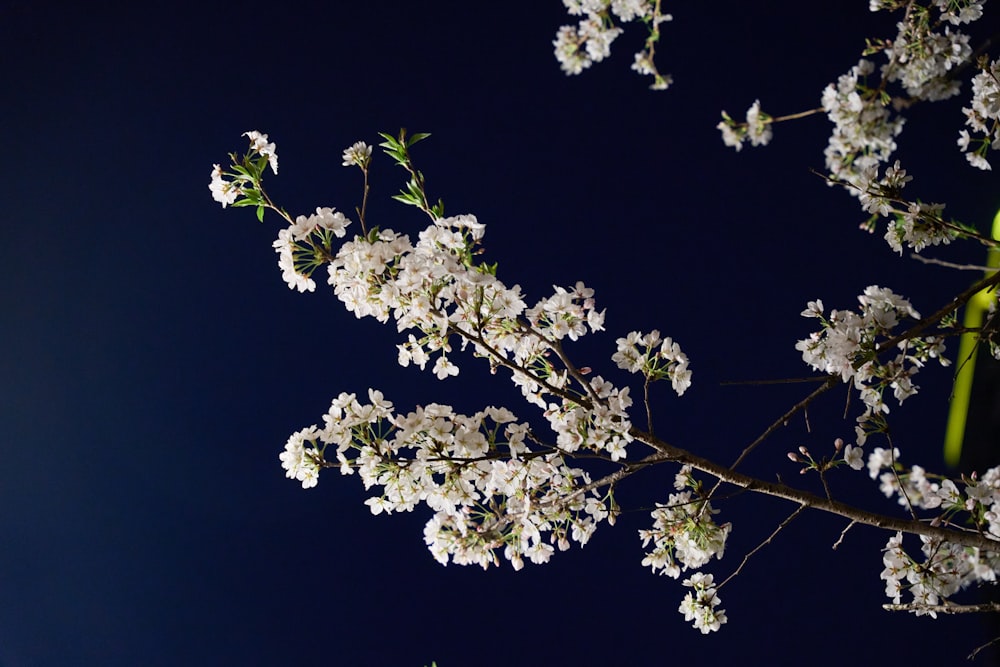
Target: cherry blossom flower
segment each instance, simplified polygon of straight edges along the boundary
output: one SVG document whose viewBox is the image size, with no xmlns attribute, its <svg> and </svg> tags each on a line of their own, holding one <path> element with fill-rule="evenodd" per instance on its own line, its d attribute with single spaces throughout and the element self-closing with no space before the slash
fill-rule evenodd
<svg viewBox="0 0 1000 667">
<path fill-rule="evenodd" d="M 275 144 L 268 141 L 268 135 L 255 131 L 247 131 L 242 135 L 249 138 L 251 145 L 251 149 L 259 154 L 268 158 L 268 162 L 274 174 L 278 174 L 278 158 L 275 151 Z"/>
<path fill-rule="evenodd" d="M 223 208 L 233 203 L 243 192 L 239 185 L 231 181 L 226 181 L 223 177 L 223 173 L 219 164 L 215 164 L 211 173 L 211 181 L 209 186 L 213 199 L 221 204 Z"/>
<path fill-rule="evenodd" d="M 343 151 L 343 161 L 342 166 L 348 167 L 351 166 L 357 166 L 366 169 L 371 159 L 372 151 L 372 147 L 363 141 L 358 141 Z"/>
<path fill-rule="evenodd" d="M 704 634 L 719 630 L 722 624 L 726 623 L 728 619 L 724 610 L 717 608 L 721 603 L 711 574 L 697 573 L 683 581 L 683 585 L 695 589 L 686 594 L 679 608 L 680 612 L 684 614 L 686 621 L 693 622 L 694 627 Z"/>
</svg>

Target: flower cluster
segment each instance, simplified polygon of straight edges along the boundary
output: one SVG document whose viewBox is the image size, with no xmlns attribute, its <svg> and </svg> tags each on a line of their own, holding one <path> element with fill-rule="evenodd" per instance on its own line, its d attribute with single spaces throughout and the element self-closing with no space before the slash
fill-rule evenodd
<svg viewBox="0 0 1000 667">
<path fill-rule="evenodd" d="M 242 134 L 249 139 L 250 145 L 246 154 L 239 160 L 235 154 L 230 154 L 232 171 L 224 172 L 218 164 L 213 165 L 209 187 L 214 200 L 220 203 L 224 208 L 230 205 L 241 206 L 256 206 L 258 218 L 262 220 L 265 208 L 269 205 L 260 188 L 260 183 L 264 170 L 268 165 L 276 175 L 278 168 L 278 160 L 274 143 L 268 141 L 268 135 L 255 131 L 248 131 Z"/>
<path fill-rule="evenodd" d="M 730 523 L 718 525 L 712 517 L 718 513 L 703 496 L 701 484 L 692 475 L 691 466 L 684 466 L 676 476 L 674 485 L 678 493 L 670 495 L 667 505 L 658 505 L 651 515 L 654 520 L 653 528 L 640 530 L 639 534 L 644 548 L 652 542 L 654 549 L 646 554 L 641 564 L 650 567 L 652 571 L 675 578 L 683 571 L 700 568 L 709 562 L 713 556 L 721 559 L 724 553 L 725 543 L 732 527 Z"/>
<path fill-rule="evenodd" d="M 973 92 L 971 107 L 963 108 L 967 124 L 973 131 L 983 136 L 972 138 L 967 130 L 961 130 L 958 145 L 964 152 L 971 165 L 988 171 L 991 167 L 985 156 L 990 149 L 1000 150 L 1000 58 L 992 62 L 973 78 L 972 86 Z"/>
<path fill-rule="evenodd" d="M 596 453 L 605 452 L 614 462 L 626 458 L 626 446 L 633 438 L 629 432 L 632 426 L 627 411 L 632 403 L 628 388 L 618 389 L 598 375 L 590 383 L 595 398 L 590 408 L 569 400 L 549 404 L 544 414 L 557 436 L 556 444 L 563 452 L 572 453 L 584 448 Z"/>
<path fill-rule="evenodd" d="M 654 521 L 653 528 L 640 530 L 639 534 L 645 549 L 652 541 L 653 549 L 645 554 L 642 565 L 650 567 L 652 571 L 678 579 L 681 572 L 702 567 L 714 557 L 722 559 L 726 540 L 731 530 L 731 524 L 718 525 L 712 517 L 719 512 L 713 509 L 701 484 L 693 475 L 691 465 L 684 465 L 675 477 L 674 486 L 678 493 L 670 494 L 668 504 L 658 506 L 651 514 Z M 695 589 L 685 595 L 678 610 L 704 634 L 718 630 L 727 620 L 724 610 L 715 608 L 721 603 L 711 574 L 696 573 L 683 581 L 683 585 Z"/>
<path fill-rule="evenodd" d="M 553 44 L 555 56 L 562 70 L 569 75 L 579 74 L 594 63 L 602 61 L 610 55 L 611 44 L 624 31 L 615 25 L 616 20 L 623 23 L 640 20 L 647 24 L 650 32 L 643 49 L 635 55 L 632 69 L 643 75 L 654 76 L 654 82 L 650 87 L 657 90 L 667 89 L 671 82 L 670 76 L 660 75 L 654 63 L 654 47 L 659 38 L 659 24 L 672 20 L 671 15 L 660 13 L 658 0 L 563 0 L 570 16 L 582 16 L 576 26 L 560 26 Z"/>
<path fill-rule="evenodd" d="M 398 348 L 398 363 L 423 367 L 435 356 L 432 372 L 441 380 L 460 372 L 449 356 L 454 338 L 489 360 L 494 369 L 505 366 L 527 399 L 541 408 L 557 435 L 557 446 L 567 453 L 583 448 L 616 461 L 625 458 L 631 424 L 627 412 L 632 403 L 627 389 L 617 388 L 599 376 L 588 379 L 567 364 L 560 347 L 563 339 L 574 341 L 589 332 L 603 330 L 604 311 L 597 308 L 592 290 L 580 281 L 570 288 L 555 286 L 553 294 L 527 309 L 518 286 L 508 287 L 496 277 L 496 267 L 477 262 L 485 227 L 471 215 L 437 217 L 419 234 L 416 243 L 390 229 L 375 228 L 335 248 L 335 238 L 345 238 L 350 219 L 329 207 L 295 219 L 279 210 L 289 223 L 273 244 L 284 281 L 299 292 L 315 291 L 314 270 L 327 263 L 328 282 L 349 311 L 359 317 L 372 316 L 384 323 L 393 318 L 399 331 L 416 330 Z M 273 208 L 260 186 L 262 171 L 276 153 L 264 134 L 250 132 L 251 149 L 241 161 L 233 155 L 232 187 L 218 185 L 220 168 L 213 170 L 213 191 L 238 206 L 250 203 Z M 676 386 L 686 388 L 690 381 L 686 358 L 668 339 L 663 352 Z M 357 142 L 343 152 L 344 163 L 367 167 L 371 151 L 365 142 Z M 421 183 L 413 197 L 424 200 Z M 391 144 L 398 151 L 402 144 Z"/>
<path fill-rule="evenodd" d="M 556 341 L 566 338 L 574 341 L 587 333 L 588 328 L 592 331 L 603 331 L 605 310 L 596 310 L 593 290 L 581 282 L 577 282 L 573 288 L 568 289 L 553 285 L 554 295 L 542 300 L 534 307 L 525 311 L 524 315 L 535 329 L 543 334 L 546 339 Z"/>
<path fill-rule="evenodd" d="M 280 230 L 277 239 L 272 245 L 279 257 L 278 265 L 282 272 L 282 276 L 290 289 L 296 289 L 300 292 L 315 290 L 315 283 L 310 276 L 313 270 L 324 263 L 331 246 L 331 235 L 340 238 L 346 236 L 346 227 L 352 222 L 340 212 L 328 207 L 317 207 L 316 213 L 309 216 L 298 216 L 295 222 L 287 228 Z"/>
<path fill-rule="evenodd" d="M 895 495 L 900 505 L 927 510 L 934 509 L 942 511 L 942 521 L 950 521 L 957 513 L 964 512 L 971 514 L 971 521 L 1000 540 L 1000 467 L 988 469 L 981 478 L 975 474 L 962 480 L 965 495 L 953 480 L 928 473 L 925 469 L 917 465 L 907 468 L 899 461 L 899 448 L 887 449 L 878 447 L 869 455 L 867 466 L 870 478 L 879 480 L 881 490 L 888 499 Z"/>
<path fill-rule="evenodd" d="M 861 191 L 860 182 L 864 172 L 888 160 L 895 147 L 895 138 L 902 129 L 903 119 L 893 118 L 887 107 L 890 100 L 885 84 L 899 82 L 910 99 L 897 102 L 897 109 L 913 101 L 934 101 L 946 99 L 958 93 L 959 83 L 954 76 L 959 66 L 968 61 L 972 54 L 968 35 L 951 28 L 978 20 L 982 15 L 983 0 L 935 0 L 928 4 L 896 0 L 870 0 L 870 10 L 903 10 L 903 17 L 897 24 L 897 35 L 891 40 L 870 40 L 864 55 L 883 52 L 887 59 L 881 68 L 881 83 L 877 86 L 869 86 L 866 78 L 874 72 L 874 63 L 862 59 L 857 66 L 824 91 L 822 106 L 835 126 L 826 154 L 827 167 L 835 180 L 852 185 Z M 968 153 L 970 162 L 983 168 L 982 152 Z M 968 145 L 967 134 L 959 139 L 964 151 Z"/>
<path fill-rule="evenodd" d="M 929 246 L 950 243 L 959 236 L 958 225 L 946 223 L 943 217 L 944 204 L 907 202 L 904 210 L 896 207 L 901 202 L 901 191 L 912 178 L 901 167 L 898 159 L 895 164 L 886 168 L 884 175 L 880 177 L 878 167 L 873 165 L 863 170 L 857 178 L 857 194 L 862 207 L 872 216 L 862 227 L 873 232 L 878 218 L 884 217 L 889 220 L 884 238 L 892 249 L 901 254 L 905 246 L 917 252 Z"/>
<path fill-rule="evenodd" d="M 418 204 L 433 220 L 415 239 L 377 226 L 338 245 L 352 221 L 333 208 L 317 208 L 315 214 L 294 218 L 273 206 L 263 193 L 260 176 L 275 150 L 256 132 L 248 156 L 233 163 L 241 188 L 234 205 L 248 201 L 277 210 L 288 223 L 273 244 L 285 282 L 299 291 L 314 291 L 313 272 L 325 263 L 332 291 L 355 316 L 391 320 L 409 339 L 397 346 L 399 364 L 425 368 L 434 357 L 433 371 L 441 380 L 459 372 L 449 355 L 454 339 L 489 361 L 493 370 L 505 367 L 528 401 L 541 408 L 557 439 L 545 445 L 506 409 L 490 407 L 473 415 L 460 415 L 448 406 L 432 404 L 402 416 L 378 391 L 370 390 L 368 405 L 346 392 L 333 401 L 321 427 L 314 425 L 292 434 L 279 458 L 287 475 L 307 488 L 316 486 L 321 468 L 338 466 L 343 474 L 358 473 L 366 488 L 380 490 L 366 502 L 374 514 L 413 510 L 421 502 L 436 512 L 424 528 L 425 541 L 438 562 L 498 564 L 500 552 L 518 570 L 526 559 L 539 564 L 574 541 L 585 545 L 601 520 L 613 521 L 616 507 L 611 493 L 600 497 L 585 471 L 567 466 L 563 458 L 583 450 L 611 462 L 624 461 L 631 441 L 630 392 L 570 364 L 561 346 L 604 328 L 604 310 L 597 308 L 593 291 L 580 281 L 571 287 L 554 286 L 553 293 L 528 308 L 518 286 L 508 287 L 496 276 L 496 266 L 478 261 L 485 228 L 473 215 L 442 217 L 426 203 L 422 177 L 412 166 L 403 140 L 387 141 L 389 153 L 413 175 L 405 201 Z M 676 344 L 654 332 L 628 340 L 645 345 L 640 366 L 650 379 L 670 378 L 679 394 L 691 384 L 687 359 Z M 721 551 L 728 528 L 712 530 L 711 509 L 705 502 L 689 542 L 678 544 L 682 562 L 693 565 Z M 371 150 L 359 141 L 343 152 L 344 164 L 368 169 Z"/>
<path fill-rule="evenodd" d="M 748 109 L 745 122 L 739 124 L 724 111 L 722 113 L 723 120 L 716 127 L 721 131 L 723 140 L 726 146 L 733 147 L 736 151 L 740 151 L 744 142 L 749 140 L 752 146 L 767 145 L 772 137 L 771 116 L 761 111 L 759 99 Z"/>
<path fill-rule="evenodd" d="M 658 330 L 654 330 L 649 333 L 631 332 L 624 338 L 617 339 L 618 349 L 611 359 L 621 368 L 633 373 L 642 373 L 650 382 L 667 378 L 671 380 L 673 390 L 680 396 L 690 387 L 692 374 L 688 367 L 689 362 L 687 356 L 681 351 L 680 346 L 669 337 L 662 339 Z"/>
<path fill-rule="evenodd" d="M 591 481 L 584 471 L 567 466 L 560 453 L 534 450 L 527 444 L 528 428 L 504 408 L 489 407 L 472 415 L 457 414 L 448 406 L 431 404 L 405 415 L 393 412 L 393 406 L 379 391 L 369 390 L 369 403 L 363 405 L 354 394 L 340 393 L 323 418 L 323 427 L 313 425 L 293 435 L 280 457 L 288 477 L 300 480 L 305 488 L 315 486 L 319 468 L 338 466 L 345 476 L 357 472 L 366 489 L 378 489 L 366 502 L 373 514 L 411 511 L 421 502 L 435 512 L 424 528 L 425 543 L 440 563 L 475 564 L 485 567 L 499 564 L 498 551 L 518 570 L 526 558 L 537 564 L 547 562 L 556 549 L 566 550 L 572 541 L 585 545 L 600 522 L 610 517 L 607 504 L 594 492 L 585 495 L 579 488 Z M 334 450 L 333 462 L 326 457 L 327 448 Z"/>
<path fill-rule="evenodd" d="M 933 0 L 933 5 L 940 11 L 940 19 L 954 25 L 959 25 L 977 20 L 982 16 L 985 0 Z M 875 12 L 883 10 L 895 11 L 904 8 L 912 3 L 908 0 L 869 0 L 870 11 Z M 927 11 L 927 7 L 917 6 L 918 10 Z"/>
<path fill-rule="evenodd" d="M 936 21 L 930 8 L 914 3 L 904 15 L 904 19 L 897 24 L 899 34 L 883 48 L 889 61 L 883 66 L 882 73 L 884 79 L 889 82 L 900 81 L 910 98 L 934 101 L 946 99 L 958 93 L 959 83 L 949 76 L 952 70 L 970 57 L 972 50 L 969 45 L 969 35 L 953 31 L 947 25 L 943 32 L 936 30 L 941 20 Z M 968 7 L 956 13 L 953 4 L 947 0 L 936 0 L 941 18 L 956 24 L 974 21 Z"/>
<path fill-rule="evenodd" d="M 875 76 L 875 62 L 862 58 L 851 70 L 823 89 L 821 109 L 835 125 L 824 153 L 831 184 L 845 184 L 873 217 L 862 227 L 873 231 L 876 214 L 891 218 L 886 238 L 897 252 L 906 244 L 918 251 L 929 244 L 947 243 L 958 235 L 954 228 L 939 224 L 939 205 L 909 204 L 906 210 L 896 211 L 889 203 L 899 191 L 891 182 L 893 168 L 888 168 L 885 179 L 878 179 L 881 165 L 889 161 L 896 148 L 896 138 L 902 130 L 904 119 L 889 109 L 893 101 L 896 112 L 915 101 L 934 101 L 949 98 L 960 90 L 954 73 L 973 56 L 968 35 L 952 28 L 980 19 L 984 0 L 935 0 L 927 4 L 905 0 L 870 0 L 870 11 L 903 10 L 895 38 L 869 40 L 864 56 L 882 52 L 886 57 L 877 82 L 868 82 Z M 990 169 L 986 154 L 1000 145 L 1000 60 L 988 66 L 982 60 L 980 73 L 973 81 L 972 106 L 963 110 L 975 137 L 967 130 L 961 130 L 957 144 L 974 167 Z M 756 101 L 741 124 L 725 113 L 718 126 L 725 144 L 739 150 L 747 139 L 754 146 L 767 144 L 771 138 L 771 123 L 809 115 L 811 111 L 775 119 L 761 112 Z M 893 98 L 886 88 L 897 81 L 908 96 Z"/>
<path fill-rule="evenodd" d="M 849 444 L 845 444 L 843 438 L 836 438 L 834 442 L 834 454 L 832 458 L 822 457 L 816 460 L 805 446 L 800 446 L 797 452 L 788 452 L 787 456 L 792 462 L 804 464 L 799 473 L 804 474 L 812 470 L 820 471 L 821 475 L 825 471 L 842 465 L 846 465 L 855 470 L 860 470 L 865 467 L 863 450 L 860 445 L 856 446 Z"/>
<path fill-rule="evenodd" d="M 941 18 L 953 25 L 959 25 L 973 22 L 981 18 L 983 14 L 983 6 L 986 0 L 934 0 L 934 4 L 941 13 Z"/>
<path fill-rule="evenodd" d="M 693 626 L 704 634 L 719 630 L 722 624 L 726 623 L 728 619 L 724 610 L 717 607 L 721 604 L 712 574 L 697 573 L 683 581 L 683 585 L 694 589 L 686 594 L 678 610 L 685 615 L 685 620 L 689 622 L 693 621 Z"/>
<path fill-rule="evenodd" d="M 420 233 L 416 244 L 390 230 L 380 230 L 342 245 L 328 265 L 329 282 L 345 306 L 358 317 L 372 316 L 383 322 L 394 317 L 398 330 L 418 329 L 397 347 L 399 364 L 423 367 L 437 353 L 433 371 L 441 380 L 460 372 L 449 356 L 452 336 L 458 336 L 464 345 L 471 344 L 478 355 L 489 358 L 494 367 L 502 364 L 512 369 L 512 379 L 529 401 L 541 407 L 558 437 L 558 446 L 570 453 L 582 447 L 607 453 L 613 460 L 623 459 L 631 425 L 626 412 L 631 403 L 627 389 L 618 389 L 599 376 L 571 390 L 569 371 L 556 369 L 551 358 L 562 339 L 576 340 L 590 331 L 603 331 L 604 311 L 596 308 L 592 290 L 579 282 L 572 288 L 554 287 L 554 294 L 527 309 L 518 286 L 507 288 L 490 268 L 473 262 L 486 227 L 470 214 L 438 219 Z M 558 402 L 549 402 L 547 394 L 559 395 Z"/>
<path fill-rule="evenodd" d="M 619 28 L 605 28 L 600 19 L 595 17 L 589 17 L 580 21 L 579 26 L 561 26 L 553 43 L 556 57 L 563 71 L 571 75 L 579 74 L 595 62 L 599 62 L 610 55 L 610 45 L 623 31 Z"/>
<path fill-rule="evenodd" d="M 896 148 L 895 138 L 902 130 L 904 118 L 894 117 L 883 103 L 878 90 L 868 86 L 866 80 L 874 71 L 874 65 L 871 61 L 863 59 L 847 73 L 839 77 L 836 84 L 827 85 L 822 94 L 822 107 L 835 127 L 824 152 L 827 168 L 834 180 L 852 185 L 860 192 L 862 177 L 867 171 L 888 160 Z"/>
<path fill-rule="evenodd" d="M 871 419 L 877 421 L 880 415 L 890 410 L 883 400 L 883 390 L 891 388 L 897 401 L 901 402 L 918 391 L 911 379 L 928 360 L 935 358 L 943 365 L 950 363 L 943 355 L 943 338 L 934 336 L 905 338 L 896 343 L 897 354 L 892 360 L 882 363 L 878 355 L 888 350 L 885 345 L 897 325 L 905 318 L 920 319 L 909 301 L 886 288 L 870 285 L 859 298 L 860 312 L 833 310 L 825 316 L 822 300 L 811 301 L 802 316 L 820 319 L 823 329 L 797 342 L 795 348 L 802 352 L 803 360 L 814 369 L 832 375 L 839 375 L 844 382 L 853 382 L 867 410 L 859 419 L 858 445 L 864 444 L 866 432 L 862 425 Z"/>
<path fill-rule="evenodd" d="M 978 548 L 967 548 L 935 538 L 920 535 L 922 562 L 911 556 L 902 548 L 902 533 L 897 533 L 887 541 L 883 556 L 883 570 L 879 576 L 886 583 L 885 594 L 896 604 L 901 604 L 903 591 L 907 589 L 911 596 L 910 611 L 917 615 L 928 615 L 935 619 L 937 612 L 935 608 L 957 592 L 973 585 L 996 581 L 996 573 L 1000 566 L 1000 552 L 984 551 Z"/>
<path fill-rule="evenodd" d="M 898 494 L 899 504 L 922 510 L 935 510 L 940 513 L 932 520 L 935 525 L 951 525 L 970 524 L 987 537 L 1000 541 L 1000 467 L 991 468 L 980 478 L 974 476 L 963 479 L 964 492 L 950 479 L 939 477 L 937 482 L 920 466 L 904 467 L 899 461 L 899 449 L 875 448 L 868 460 L 868 471 L 872 479 L 879 479 L 881 489 L 888 498 Z M 882 578 L 886 583 L 886 595 L 896 604 L 900 604 L 903 591 L 908 590 L 911 595 L 911 611 L 919 615 L 937 616 L 933 608 L 962 589 L 987 582 L 995 583 L 1000 564 L 1000 542 L 996 551 L 961 546 L 936 538 L 921 536 L 922 561 L 910 555 L 902 548 L 902 534 L 898 533 L 888 541 L 884 550 Z"/>
<path fill-rule="evenodd" d="M 282 466 L 286 471 L 286 477 L 301 482 L 303 488 L 311 488 L 317 486 L 319 470 L 323 460 L 322 455 L 322 449 L 316 448 L 316 441 L 321 437 L 317 427 L 313 426 L 293 433 L 287 440 L 284 450 L 279 456 Z"/>
</svg>

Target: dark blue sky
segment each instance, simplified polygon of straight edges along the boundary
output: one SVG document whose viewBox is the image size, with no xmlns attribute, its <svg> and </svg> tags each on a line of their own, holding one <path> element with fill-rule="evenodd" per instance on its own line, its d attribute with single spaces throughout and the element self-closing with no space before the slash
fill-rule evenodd
<svg viewBox="0 0 1000 667">
<path fill-rule="evenodd" d="M 243 130 L 268 131 L 282 162 L 269 192 L 294 215 L 331 205 L 350 212 L 359 199 L 359 174 L 340 167 L 342 148 L 401 126 L 435 134 L 414 153 L 433 196 L 487 224 L 486 246 L 506 283 L 520 283 L 532 300 L 583 279 L 607 309 L 607 332 L 580 342 L 573 357 L 613 378 L 614 338 L 655 327 L 678 340 L 691 360 L 695 384 L 683 398 L 657 394 L 657 432 L 677 445 L 727 461 L 806 391 L 802 386 L 721 386 L 722 381 L 805 376 L 794 342 L 811 331 L 799 314 L 809 298 L 846 308 L 869 283 L 892 287 L 928 314 L 971 281 L 968 276 L 898 258 L 881 239 L 856 230 L 863 216 L 855 201 L 816 178 L 830 125 L 821 116 L 777 128 L 771 147 L 738 153 L 724 147 L 715 128 L 721 108 L 740 116 L 756 97 L 771 114 L 816 107 L 822 87 L 855 64 L 865 36 L 890 36 L 891 21 L 869 15 L 865 1 L 805 4 L 783 0 L 755 8 L 727 0 L 671 6 L 658 62 L 677 82 L 667 93 L 653 93 L 628 67 L 643 35 L 628 30 L 609 61 L 573 79 L 562 76 L 551 52 L 555 30 L 568 21 L 559 2 L 531 3 L 532 9 L 466 2 L 369 2 L 273 5 L 83 3 L 59 9 L 25 1 L 0 2 L 2 157 L 0 424 L 0 665 L 425 665 L 646 665 L 697 659 L 708 664 L 955 664 L 990 635 L 972 618 L 921 619 L 883 612 L 880 549 L 888 536 L 858 527 L 832 552 L 845 522 L 813 514 L 795 522 L 721 594 L 731 621 L 717 635 L 702 637 L 675 611 L 684 593 L 678 582 L 644 571 L 637 531 L 670 490 L 673 470 L 651 470 L 620 489 L 625 517 L 545 566 L 483 571 L 436 564 L 421 542 L 426 513 L 371 517 L 358 480 L 327 473 L 310 492 L 284 477 L 277 457 L 289 433 L 317 421 L 337 393 L 378 387 L 401 409 L 436 400 L 470 411 L 499 402 L 534 420 L 516 390 L 468 360 L 448 383 L 395 363 L 395 329 L 348 315 L 328 290 L 300 296 L 284 287 L 271 249 L 278 218 L 259 224 L 248 210 L 221 210 L 207 190 L 211 165 L 244 148 Z M 962 99 L 914 111 L 900 142 L 914 197 L 948 202 L 950 214 L 985 227 L 1000 203 L 996 176 L 971 170 L 955 147 Z M 904 460 L 940 468 L 948 373 L 930 368 L 919 378 L 924 391 L 892 414 Z M 784 453 L 804 443 L 817 451 L 854 428 L 841 419 L 842 391 L 817 408 L 808 434 L 799 422 L 778 433 L 746 465 L 754 474 L 799 479 Z M 707 568 L 722 579 L 792 508 L 767 498 L 737 497 L 720 508 L 734 526 L 726 559 Z M 375 166 L 371 220 L 413 234 L 424 220 L 388 199 L 403 179 L 383 158 Z M 864 475 L 841 475 L 834 488 L 873 509 L 896 513 Z M 958 247 L 931 254 L 958 261 L 983 261 L 979 249 Z"/>
</svg>

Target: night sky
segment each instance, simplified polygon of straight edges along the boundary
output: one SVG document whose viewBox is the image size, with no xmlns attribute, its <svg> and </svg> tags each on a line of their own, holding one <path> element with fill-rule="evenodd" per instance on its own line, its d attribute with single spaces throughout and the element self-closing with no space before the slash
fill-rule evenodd
<svg viewBox="0 0 1000 667">
<path fill-rule="evenodd" d="M 831 551 L 847 521 L 814 513 L 798 518 L 721 593 L 730 623 L 703 637 L 676 612 L 685 588 L 642 567 L 637 529 L 650 526 L 649 509 L 670 493 L 674 469 L 654 469 L 629 480 L 618 492 L 625 514 L 614 528 L 603 524 L 590 543 L 519 571 L 438 565 L 422 543 L 429 512 L 372 517 L 359 480 L 328 471 L 311 491 L 286 478 L 277 457 L 290 433 L 318 421 L 336 394 L 380 388 L 399 410 L 438 401 L 469 412 L 497 403 L 544 427 L 513 385 L 468 356 L 448 382 L 396 363 L 396 327 L 353 318 L 320 280 L 316 294 L 291 293 L 281 279 L 271 246 L 280 220 L 218 206 L 207 189 L 212 165 L 245 148 L 244 130 L 259 129 L 276 142 L 281 171 L 265 181 L 271 195 L 294 215 L 330 205 L 350 213 L 360 200 L 361 173 L 340 167 L 344 147 L 402 127 L 434 135 L 413 150 L 432 196 L 486 224 L 487 257 L 507 284 L 520 283 L 530 303 L 580 279 L 594 289 L 608 328 L 568 349 L 575 360 L 622 384 L 630 381 L 610 360 L 618 336 L 655 327 L 679 342 L 691 360 L 694 386 L 680 399 L 664 387 L 654 394 L 657 433 L 674 444 L 728 463 L 777 416 L 809 392 L 809 385 L 733 385 L 726 382 L 808 376 L 793 343 L 813 330 L 799 314 L 809 299 L 848 309 L 868 284 L 888 286 L 930 314 L 976 277 L 894 255 L 882 239 L 857 230 L 865 215 L 852 198 L 819 179 L 830 123 L 821 115 L 776 127 L 772 146 L 737 153 L 723 145 L 715 126 L 722 108 L 739 117 L 756 98 L 774 116 L 818 107 L 821 89 L 856 63 L 867 36 L 893 36 L 892 17 L 871 15 L 865 1 L 663 3 L 675 20 L 665 25 L 657 63 L 677 81 L 668 92 L 653 92 L 628 68 L 644 34 L 636 25 L 615 43 L 612 59 L 573 78 L 560 73 L 550 43 L 567 17 L 560 3 L 394 2 L 262 3 L 75 3 L 1 2 L 0 307 L 0 667 L 83 665 L 529 665 L 728 665 L 956 664 L 992 636 L 977 618 L 921 618 L 885 612 L 880 551 L 889 535 L 857 526 Z M 997 176 L 971 169 L 955 147 L 965 97 L 911 110 L 898 154 L 914 178 L 907 191 L 985 230 L 1000 204 Z M 857 403 L 842 420 L 845 392 L 838 389 L 810 412 L 811 432 L 797 419 L 754 453 L 745 471 L 820 489 L 784 456 L 800 445 L 824 452 L 838 435 L 851 440 Z M 904 461 L 940 470 L 950 371 L 929 367 L 917 377 L 923 390 L 889 415 Z M 740 495 L 721 503 L 720 519 L 734 522 L 725 558 L 705 568 L 722 580 L 795 507 L 769 498 Z M 377 155 L 368 220 L 415 236 L 426 219 L 388 198 L 403 185 L 403 171 Z M 903 515 L 862 472 L 834 475 L 834 493 L 877 511 Z M 944 260 L 982 263 L 985 253 L 968 243 L 928 253 Z"/>
</svg>

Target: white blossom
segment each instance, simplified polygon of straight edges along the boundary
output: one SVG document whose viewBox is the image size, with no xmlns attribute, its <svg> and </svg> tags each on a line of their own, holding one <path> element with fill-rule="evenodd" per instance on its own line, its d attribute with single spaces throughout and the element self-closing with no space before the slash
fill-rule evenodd
<svg viewBox="0 0 1000 667">
<path fill-rule="evenodd" d="M 268 141 L 268 135 L 255 131 L 246 131 L 243 136 L 249 137 L 251 145 L 251 150 L 256 152 L 262 156 L 267 157 L 269 165 L 273 173 L 277 174 L 278 170 L 278 160 L 274 143 Z"/>
<path fill-rule="evenodd" d="M 707 634 L 720 629 L 721 625 L 727 623 L 726 612 L 718 607 L 721 603 L 711 574 L 697 573 L 684 580 L 683 585 L 695 589 L 686 594 L 679 608 L 686 621 L 693 622 L 693 626 L 703 634 Z"/>
<path fill-rule="evenodd" d="M 215 164 L 211 173 L 211 181 L 209 186 L 213 199 L 221 204 L 223 208 L 233 203 L 237 197 L 243 194 L 242 189 L 234 182 L 225 180 L 220 165 Z"/>
<path fill-rule="evenodd" d="M 371 161 L 372 147 L 363 141 L 358 141 L 343 151 L 342 157 L 343 161 L 342 166 L 348 167 L 351 166 L 358 166 L 365 170 Z"/>
<path fill-rule="evenodd" d="M 844 453 L 844 460 L 853 470 L 861 470 L 865 465 L 864 458 L 863 460 L 864 453 L 861 447 L 848 444 L 845 448 Z"/>
</svg>

